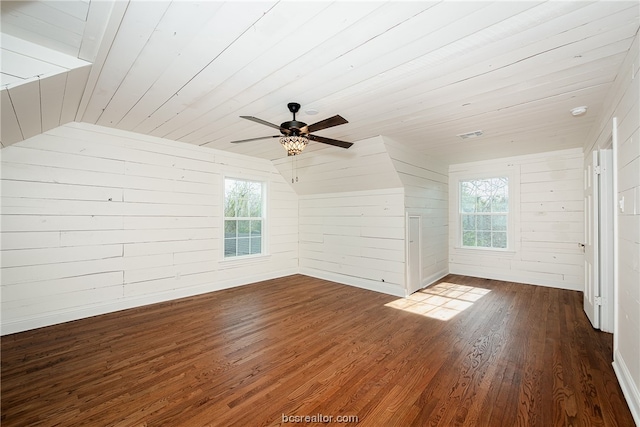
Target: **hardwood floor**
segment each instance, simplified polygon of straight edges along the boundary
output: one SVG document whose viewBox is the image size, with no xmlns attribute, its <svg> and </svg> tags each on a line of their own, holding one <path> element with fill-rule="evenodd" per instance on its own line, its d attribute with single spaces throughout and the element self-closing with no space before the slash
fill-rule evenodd
<svg viewBox="0 0 640 427">
<path fill-rule="evenodd" d="M 594 331 L 582 311 L 582 294 L 578 292 L 451 275 L 408 300 L 298 275 L 190 298 L 129 310 L 2 337 L 1 350 L 1 426 L 257 426 L 290 425 L 305 415 L 331 417 L 334 425 L 383 426 L 578 426 L 586 425 L 633 426 L 633 421 L 611 367 L 612 335 Z M 338 423 L 338 416 L 356 416 L 359 422 Z"/>
</svg>

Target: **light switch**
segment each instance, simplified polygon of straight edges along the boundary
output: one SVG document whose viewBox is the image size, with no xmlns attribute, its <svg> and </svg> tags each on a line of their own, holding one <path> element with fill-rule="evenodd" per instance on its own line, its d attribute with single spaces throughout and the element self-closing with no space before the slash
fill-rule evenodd
<svg viewBox="0 0 640 427">
<path fill-rule="evenodd" d="M 619 204 L 619 208 L 621 213 L 624 213 L 624 196 L 622 196 L 619 201 L 618 204 Z"/>
</svg>

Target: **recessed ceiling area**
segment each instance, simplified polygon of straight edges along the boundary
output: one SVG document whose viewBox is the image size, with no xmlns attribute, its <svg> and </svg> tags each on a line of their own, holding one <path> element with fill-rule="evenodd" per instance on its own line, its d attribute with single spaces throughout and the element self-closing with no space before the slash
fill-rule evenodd
<svg viewBox="0 0 640 427">
<path fill-rule="evenodd" d="M 48 23 L 51 33 L 73 39 L 79 54 L 90 35 L 79 27 L 82 17 L 110 14 L 75 120 L 274 160 L 287 156 L 276 140 L 267 139 L 243 144 L 229 142 L 262 136 L 265 129 L 241 119 L 241 115 L 257 117 L 276 124 L 290 119 L 286 104 L 295 101 L 302 105 L 298 119 L 310 124 L 340 113 L 350 123 L 318 132 L 322 136 L 353 142 L 381 134 L 447 164 L 577 147 L 581 147 L 600 111 L 639 26 L 639 2 L 385 2 L 145 2 L 92 2 L 66 1 L 54 13 L 70 15 L 68 19 Z M 3 27 L 27 38 L 45 2 L 3 2 Z M 311 143 L 303 155 L 337 148 Z M 462 140 L 458 135 L 482 128 L 483 136 Z M 569 111 L 577 106 L 589 106 L 587 113 L 575 118 Z M 60 39 L 49 48 L 64 44 Z"/>
</svg>

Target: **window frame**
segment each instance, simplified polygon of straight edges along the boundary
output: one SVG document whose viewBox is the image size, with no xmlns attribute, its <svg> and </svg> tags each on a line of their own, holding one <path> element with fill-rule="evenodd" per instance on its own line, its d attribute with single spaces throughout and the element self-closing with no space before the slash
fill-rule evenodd
<svg viewBox="0 0 640 427">
<path fill-rule="evenodd" d="M 268 214 L 267 210 L 268 186 L 268 182 L 263 179 L 255 177 L 239 177 L 230 175 L 228 176 L 223 176 L 222 182 L 221 225 L 221 262 L 229 264 L 268 257 L 267 248 L 267 228 Z M 260 253 L 248 254 L 242 255 L 226 256 L 225 252 L 226 234 L 226 221 L 240 218 L 248 220 L 260 218 L 261 222 L 261 242 Z M 228 217 L 225 215 L 226 207 L 226 185 L 229 180 L 257 183 L 261 185 L 261 217 Z"/>
<path fill-rule="evenodd" d="M 456 210 L 449 219 L 455 220 L 456 226 L 455 240 L 452 245 L 455 250 L 467 252 L 478 251 L 488 255 L 495 254 L 515 253 L 518 249 L 516 245 L 520 238 L 519 234 L 519 230 L 516 226 L 519 216 L 519 192 L 520 186 L 518 170 L 512 165 L 508 167 L 485 167 L 475 172 L 470 171 L 452 172 L 450 175 L 450 194 L 455 197 L 453 206 L 449 205 Z M 476 246 L 463 246 L 463 233 L 461 203 L 461 195 L 460 186 L 462 181 L 480 180 L 500 177 L 506 177 L 508 180 L 508 195 L 507 232 L 507 244 L 506 248 L 499 248 Z"/>
<path fill-rule="evenodd" d="M 483 181 L 496 179 L 505 179 L 507 188 L 507 200 L 509 200 L 509 177 L 505 175 L 501 175 L 484 178 L 478 178 L 458 179 L 458 226 L 460 230 L 460 238 L 459 243 L 461 248 L 468 249 L 477 249 L 508 250 L 508 237 L 512 231 L 509 226 L 510 208 L 508 201 L 507 202 L 506 211 L 494 212 L 492 203 L 490 210 L 485 212 L 477 211 L 474 207 L 474 212 L 462 212 L 462 184 L 466 182 Z M 465 217 L 472 217 L 477 218 L 481 216 L 489 216 L 491 219 L 489 232 L 493 235 L 493 216 L 505 217 L 504 231 L 498 230 L 504 233 L 505 239 L 505 247 L 501 247 L 493 246 L 493 236 L 491 236 L 491 246 L 482 246 L 478 245 L 472 246 L 465 245 L 465 226 L 464 228 Z M 486 229 L 482 230 L 477 230 L 478 223 L 475 219 L 476 227 L 474 231 L 477 243 L 479 231 L 487 231 Z"/>
</svg>

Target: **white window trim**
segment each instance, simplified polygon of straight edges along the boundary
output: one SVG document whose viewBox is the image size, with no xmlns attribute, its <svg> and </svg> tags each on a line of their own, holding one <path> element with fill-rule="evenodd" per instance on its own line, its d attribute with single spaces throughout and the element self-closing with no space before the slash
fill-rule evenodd
<svg viewBox="0 0 640 427">
<path fill-rule="evenodd" d="M 234 268 L 240 266 L 244 266 L 248 264 L 256 264 L 268 261 L 272 256 L 269 254 L 251 254 L 247 255 L 225 258 L 219 260 L 219 268 L 221 269 Z"/>
<path fill-rule="evenodd" d="M 453 203 L 450 203 L 450 208 L 452 212 L 450 218 L 452 225 L 455 224 L 455 229 L 454 242 L 452 242 L 452 246 L 455 251 L 459 253 L 475 253 L 489 256 L 493 255 L 498 256 L 502 256 L 510 254 L 514 254 L 519 251 L 520 233 L 519 225 L 520 207 L 520 173 L 518 166 L 511 165 L 506 167 L 496 167 L 486 166 L 476 171 L 469 171 L 451 172 L 449 182 L 450 186 L 449 193 L 452 198 Z M 477 179 L 496 178 L 495 177 L 505 176 L 508 178 L 509 206 L 507 229 L 507 248 L 466 247 L 462 245 L 462 233 L 460 209 L 460 182 Z"/>
<path fill-rule="evenodd" d="M 245 176 L 241 177 L 234 175 L 224 175 L 222 178 L 221 206 L 220 210 L 221 216 L 221 237 L 220 252 L 221 256 L 218 262 L 221 268 L 231 268 L 237 265 L 243 265 L 265 261 L 270 258 L 268 239 L 269 232 L 268 225 L 268 219 L 270 215 L 268 202 L 270 191 L 269 181 L 263 177 L 251 176 Z M 261 182 L 262 186 L 263 210 L 261 245 L 261 254 L 254 254 L 242 255 L 231 257 L 225 257 L 225 238 L 224 234 L 225 226 L 225 188 L 227 179 L 245 181 Z"/>
</svg>

